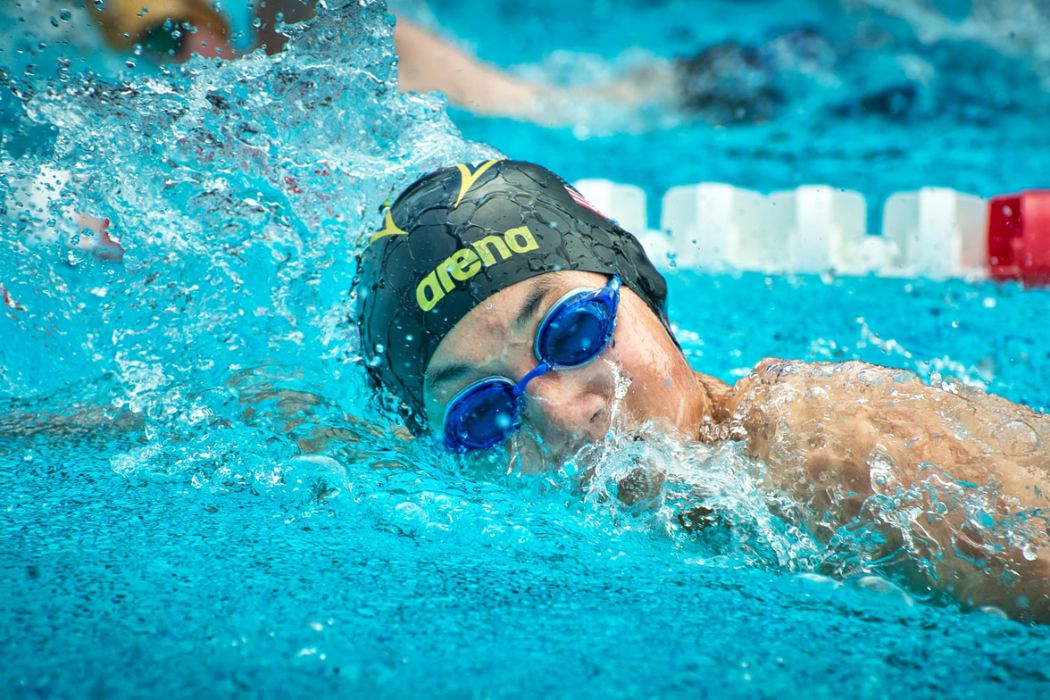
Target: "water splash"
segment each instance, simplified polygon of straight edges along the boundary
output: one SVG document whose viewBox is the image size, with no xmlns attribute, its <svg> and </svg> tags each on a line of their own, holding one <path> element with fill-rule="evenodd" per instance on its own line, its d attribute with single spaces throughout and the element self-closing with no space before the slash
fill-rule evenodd
<svg viewBox="0 0 1050 700">
<path fill-rule="evenodd" d="M 243 371 L 268 366 L 282 389 L 323 393 L 328 401 L 361 400 L 344 359 L 353 356 L 353 336 L 344 319 L 346 299 L 362 235 L 375 224 L 377 204 L 424 172 L 453 162 L 494 157 L 492 148 L 462 141 L 435 97 L 398 93 L 390 20 L 380 3 L 340 2 L 296 30 L 290 51 L 272 58 L 256 52 L 234 62 L 203 60 L 111 81 L 96 74 L 3 78 L 14 96 L 17 129 L 0 152 L 0 200 L 4 210 L 0 266 L 6 302 L 0 323 L 20 341 L 0 349 L 0 395 L 25 399 L 67 394 L 70 385 L 92 384 L 100 390 L 89 400 L 142 415 L 148 440 L 200 435 L 199 452 L 223 461 L 239 448 L 212 451 L 213 432 L 244 399 Z M 14 136 L 27 139 L 42 129 L 51 137 L 36 148 L 12 147 Z"/>
</svg>

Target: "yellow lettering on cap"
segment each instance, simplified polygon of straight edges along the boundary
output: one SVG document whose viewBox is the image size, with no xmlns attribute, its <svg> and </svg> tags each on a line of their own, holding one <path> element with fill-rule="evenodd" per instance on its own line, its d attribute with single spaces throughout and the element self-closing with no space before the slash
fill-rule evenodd
<svg viewBox="0 0 1050 700">
<path fill-rule="evenodd" d="M 523 225 L 506 231 L 504 235 L 504 239 L 512 251 L 519 254 L 538 249 L 538 244 L 528 228 L 529 227 Z"/>
<path fill-rule="evenodd" d="M 486 267 L 496 264 L 496 259 L 487 246 L 494 247 L 499 254 L 502 261 L 507 259 L 512 255 L 503 239 L 494 235 L 490 235 L 477 241 L 472 244 Z"/>
<path fill-rule="evenodd" d="M 445 292 L 450 292 L 455 288 L 455 283 L 450 279 L 449 275 L 451 263 L 451 258 L 448 258 L 439 265 L 435 270 L 438 279 Z"/>
<path fill-rule="evenodd" d="M 434 308 L 439 301 L 445 296 L 445 292 L 438 283 L 435 272 L 431 272 L 421 281 L 417 287 L 416 294 L 417 303 L 424 312 L 429 311 Z"/>
<path fill-rule="evenodd" d="M 465 282 L 480 272 L 483 267 L 489 267 L 509 259 L 512 255 L 525 253 L 539 248 L 538 242 L 526 225 L 506 230 L 502 236 L 490 235 L 476 241 L 469 247 L 459 249 L 439 264 L 420 281 L 416 291 L 416 298 L 420 309 L 425 312 L 433 310 L 446 294 L 454 290 L 457 281 Z"/>
<path fill-rule="evenodd" d="M 469 166 L 465 164 L 459 164 L 456 166 L 460 173 L 461 179 L 459 194 L 452 208 L 458 207 L 462 199 L 480 176 L 493 165 L 500 161 L 494 160 L 488 160 L 471 173 Z"/>
<path fill-rule="evenodd" d="M 449 259 L 450 263 L 449 267 L 451 275 L 455 280 L 464 281 L 468 280 L 474 276 L 481 268 L 481 264 L 476 253 L 468 247 L 455 252 Z"/>
</svg>

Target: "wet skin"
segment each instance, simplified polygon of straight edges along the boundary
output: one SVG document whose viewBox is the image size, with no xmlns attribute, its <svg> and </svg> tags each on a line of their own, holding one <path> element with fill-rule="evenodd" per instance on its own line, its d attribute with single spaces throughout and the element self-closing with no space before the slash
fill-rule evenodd
<svg viewBox="0 0 1050 700">
<path fill-rule="evenodd" d="M 766 359 L 732 387 L 692 369 L 656 316 L 640 298 L 624 286 L 613 342 L 598 358 L 582 368 L 548 373 L 529 383 L 524 428 L 508 442 L 507 451 L 527 470 L 554 464 L 587 443 L 600 442 L 609 429 L 618 376 L 630 382 L 620 406 L 617 429 L 631 431 L 649 423 L 687 442 L 737 441 L 747 456 L 766 465 L 766 489 L 790 495 L 801 507 L 807 529 L 827 541 L 838 528 L 881 518 L 871 504 L 895 499 L 918 512 L 909 528 L 918 535 L 908 556 L 885 564 L 881 570 L 908 581 L 914 591 L 944 591 L 968 606 L 995 605 L 1016 618 L 1050 623 L 1050 538 L 1044 517 L 1050 510 L 1050 417 L 985 392 L 956 386 L 929 386 L 909 372 L 859 363 L 807 363 Z M 516 382 L 537 364 L 532 347 L 538 324 L 552 303 L 575 287 L 603 287 L 606 276 L 564 271 L 541 276 L 504 289 L 471 311 L 441 342 L 428 368 L 424 394 L 431 427 L 438 432 L 447 402 L 464 386 L 485 376 L 502 375 Z M 1005 519 L 1027 513 L 1028 547 L 1003 541 L 994 531 L 975 526 L 961 504 L 977 490 L 985 489 L 993 513 Z M 889 525 L 884 528 L 885 545 L 872 556 L 892 556 L 902 545 L 900 528 Z M 914 565 L 919 557 L 937 562 L 936 577 Z M 949 510 L 933 512 L 947 500 Z"/>
</svg>

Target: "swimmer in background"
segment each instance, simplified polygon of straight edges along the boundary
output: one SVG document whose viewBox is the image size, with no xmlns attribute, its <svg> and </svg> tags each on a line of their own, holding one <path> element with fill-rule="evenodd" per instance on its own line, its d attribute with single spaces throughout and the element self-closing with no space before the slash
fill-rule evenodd
<svg viewBox="0 0 1050 700">
<path fill-rule="evenodd" d="M 918 496 L 903 510 L 920 542 L 902 543 L 902 529 L 878 525 L 882 541 L 871 556 L 881 570 L 919 591 L 949 593 L 965 607 L 995 606 L 1018 619 L 1050 623 L 1050 541 L 1045 514 L 1050 503 L 1050 417 L 996 396 L 958 385 L 928 386 L 912 373 L 858 362 L 820 364 L 767 358 L 733 386 L 694 370 L 685 358 L 666 317 L 666 285 L 635 238 L 596 211 L 569 185 L 539 166 L 516 160 L 442 169 L 411 184 L 383 214 L 382 227 L 367 238 L 353 289 L 364 364 L 375 388 L 385 390 L 413 435 L 434 436 L 443 449 L 468 456 L 478 454 L 531 471 L 549 470 L 602 444 L 611 430 L 639 438 L 656 430 L 688 445 L 737 445 L 745 456 L 766 465 L 764 492 L 788 495 L 803 507 L 804 528 L 823 541 L 872 518 L 871 505 L 912 489 Z M 977 525 L 952 496 L 969 489 L 987 489 L 997 524 L 1012 523 L 1025 532 L 1025 541 L 1005 541 Z M 918 556 L 933 563 L 933 572 L 916 564 Z M 702 528 L 709 513 L 700 512 L 694 524 Z"/>
<path fill-rule="evenodd" d="M 455 104 L 481 114 L 526 117 L 545 91 L 544 87 L 521 80 L 479 61 L 408 20 L 398 18 L 394 31 L 395 46 L 399 59 L 399 85 L 402 92 L 440 90 Z M 96 6 L 93 0 L 84 1 L 107 43 L 116 50 L 130 52 L 140 44 L 148 55 L 160 61 L 184 62 L 196 54 L 208 57 L 235 58 L 236 54 L 230 43 L 229 22 L 206 0 L 108 0 L 104 5 Z M 280 22 L 292 24 L 314 16 L 314 0 L 269 0 L 255 3 L 256 46 L 271 54 L 282 52 L 289 38 L 278 30 Z"/>
<path fill-rule="evenodd" d="M 766 122 L 788 101 L 779 83 L 784 76 L 801 75 L 819 82 L 833 81 L 839 50 L 815 30 L 805 27 L 773 32 L 757 47 L 729 41 L 706 48 L 692 57 L 652 61 L 606 80 L 584 85 L 559 86 L 523 79 L 482 61 L 410 20 L 398 15 L 393 36 L 399 61 L 399 88 L 404 92 L 442 91 L 451 103 L 480 115 L 509 117 L 549 125 L 571 124 L 582 111 L 611 107 L 629 111 L 658 108 L 720 124 Z M 108 0 L 103 7 L 84 0 L 110 47 L 129 53 L 137 43 L 158 60 L 183 62 L 195 54 L 234 58 L 228 22 L 205 0 Z M 280 22 L 293 24 L 313 17 L 315 0 L 269 0 L 255 4 L 256 45 L 271 54 L 284 50 L 288 37 L 279 31 Z M 846 105 L 835 105 L 836 110 L 896 117 L 906 116 L 918 99 L 917 88 L 907 81 L 874 87 Z"/>
</svg>

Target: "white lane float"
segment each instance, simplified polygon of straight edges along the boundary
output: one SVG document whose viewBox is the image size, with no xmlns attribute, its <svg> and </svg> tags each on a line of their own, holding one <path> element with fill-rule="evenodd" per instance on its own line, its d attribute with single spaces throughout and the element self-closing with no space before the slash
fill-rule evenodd
<svg viewBox="0 0 1050 700">
<path fill-rule="evenodd" d="M 671 188 L 663 197 L 660 228 L 668 232 L 671 246 L 681 266 L 706 269 L 776 269 L 774 257 L 771 253 L 776 246 L 776 230 L 768 225 L 764 198 L 756 192 L 718 183 L 703 183 L 696 185 Z"/>
<path fill-rule="evenodd" d="M 892 194 L 883 205 L 880 235 L 867 232 L 867 202 L 860 193 L 824 185 L 808 185 L 767 195 L 722 183 L 709 182 L 673 187 L 662 197 L 659 230 L 648 228 L 645 192 L 639 187 L 591 178 L 574 184 L 601 211 L 638 236 L 654 263 L 661 268 L 682 267 L 707 270 L 731 270 L 909 277 L 1019 280 L 1033 284 L 1050 283 L 1050 190 L 1033 190 L 986 199 L 942 187 Z"/>
<path fill-rule="evenodd" d="M 784 271 L 805 273 L 821 273 L 829 271 L 864 274 L 870 270 L 864 264 L 863 250 L 868 237 L 866 227 L 866 202 L 861 193 L 819 185 L 808 185 L 789 191 L 771 193 L 766 197 L 770 213 L 769 226 L 786 233 L 780 254 L 785 263 Z"/>
<path fill-rule="evenodd" d="M 985 233 L 987 202 L 978 197 L 943 188 L 924 188 L 916 192 L 904 192 L 890 195 L 883 208 L 882 233 L 884 238 L 893 244 L 896 254 L 891 262 L 893 271 L 903 276 L 928 277 L 938 279 L 953 277 L 979 278 L 988 276 Z"/>
</svg>

